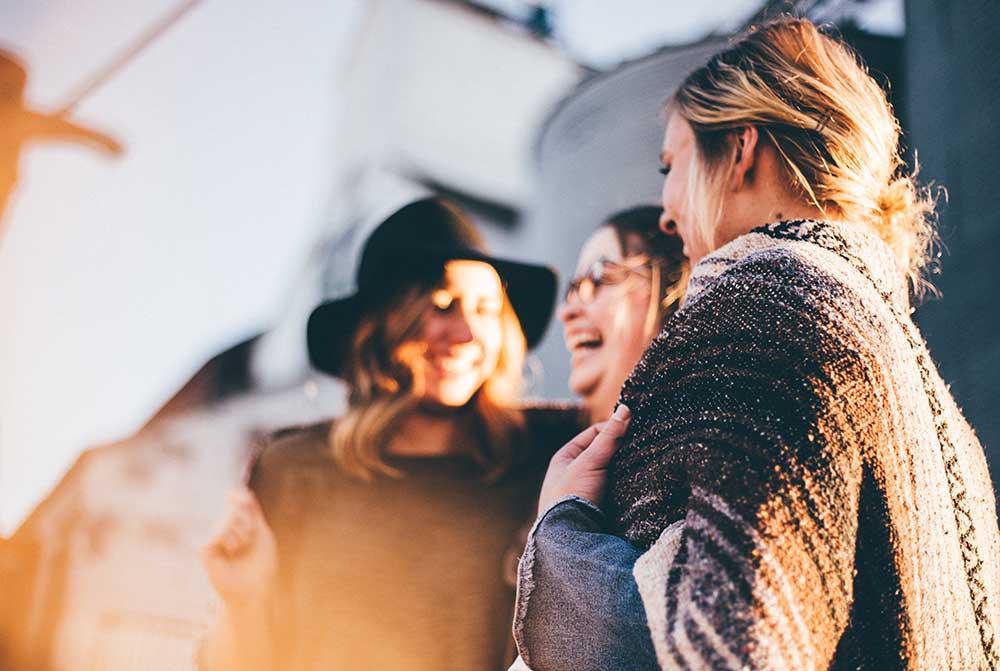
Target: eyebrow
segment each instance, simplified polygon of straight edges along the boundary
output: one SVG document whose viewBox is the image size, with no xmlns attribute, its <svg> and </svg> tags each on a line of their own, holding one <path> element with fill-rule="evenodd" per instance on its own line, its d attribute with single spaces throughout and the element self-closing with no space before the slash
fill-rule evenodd
<svg viewBox="0 0 1000 671">
<path fill-rule="evenodd" d="M 661 150 L 659 157 L 661 163 L 665 164 L 669 163 L 668 156 L 668 152 L 665 150 Z"/>
</svg>

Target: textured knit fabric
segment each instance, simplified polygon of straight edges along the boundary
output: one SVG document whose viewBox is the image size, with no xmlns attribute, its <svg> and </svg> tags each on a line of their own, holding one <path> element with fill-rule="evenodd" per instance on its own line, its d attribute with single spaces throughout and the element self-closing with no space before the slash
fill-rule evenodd
<svg viewBox="0 0 1000 671">
<path fill-rule="evenodd" d="M 664 326 L 626 384 L 621 397 L 634 414 L 628 433 L 612 464 L 606 509 L 618 532 L 646 553 L 634 569 L 662 669 L 998 669 L 997 631 L 1000 626 L 1000 549 L 994 495 L 982 448 L 941 380 L 910 317 L 906 292 L 888 246 L 859 227 L 830 222 L 794 221 L 757 228 L 701 260 L 694 270 L 684 308 Z"/>
<path fill-rule="evenodd" d="M 295 431 L 272 442 L 261 454 L 252 473 L 251 484 L 277 537 L 280 567 L 273 639 L 281 669 L 300 671 L 484 670 L 505 668 L 511 659 L 510 627 L 513 605 L 513 574 L 526 527 L 537 504 L 537 496 L 550 454 L 579 430 L 579 412 L 563 408 L 533 408 L 526 411 L 528 432 L 521 462 L 497 483 L 484 483 L 470 460 L 460 457 L 392 458 L 389 463 L 406 473 L 402 479 L 381 477 L 367 484 L 345 474 L 328 455 L 329 423 Z"/>
</svg>

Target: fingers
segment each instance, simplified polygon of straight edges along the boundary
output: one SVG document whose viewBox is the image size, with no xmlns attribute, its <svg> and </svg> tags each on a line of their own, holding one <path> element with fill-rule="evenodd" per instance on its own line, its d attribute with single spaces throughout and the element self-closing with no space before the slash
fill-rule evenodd
<svg viewBox="0 0 1000 671">
<path fill-rule="evenodd" d="M 597 433 L 587 449 L 583 451 L 579 458 L 580 466 L 587 470 L 600 470 L 605 468 L 616 450 L 619 439 L 624 435 L 631 418 L 630 409 L 623 404 L 619 404 L 610 420 L 605 423 Z"/>
<path fill-rule="evenodd" d="M 568 442 L 553 455 L 552 461 L 571 461 L 580 455 L 583 451 L 587 449 L 598 434 L 600 429 L 601 424 L 594 424 L 583 430 Z"/>
<path fill-rule="evenodd" d="M 206 555 L 219 555 L 230 558 L 238 556 L 249 550 L 255 542 L 261 525 L 266 524 L 259 504 L 253 493 L 243 487 L 229 495 L 223 517 L 215 533 L 204 549 Z"/>
<path fill-rule="evenodd" d="M 630 411 L 625 405 L 619 405 L 611 419 L 604 423 L 593 425 L 576 436 L 552 457 L 539 498 L 539 515 L 564 496 L 574 495 L 597 503 L 601 500 L 607 477 L 606 468 L 630 421 Z"/>
<path fill-rule="evenodd" d="M 254 515 L 258 514 L 263 515 L 263 513 L 258 500 L 254 493 L 246 486 L 241 486 L 234 489 L 229 495 L 227 502 Z"/>
</svg>

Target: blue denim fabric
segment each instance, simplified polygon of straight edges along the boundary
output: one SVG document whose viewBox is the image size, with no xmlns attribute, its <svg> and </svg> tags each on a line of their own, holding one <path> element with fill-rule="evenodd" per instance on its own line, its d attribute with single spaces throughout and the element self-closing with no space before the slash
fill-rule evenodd
<svg viewBox="0 0 1000 671">
<path fill-rule="evenodd" d="M 519 569 L 514 628 L 515 639 L 524 662 L 534 671 L 659 671 L 641 597 L 632 574 L 633 566 L 641 553 L 624 539 L 603 532 L 607 525 L 604 514 L 590 502 L 577 497 L 568 497 L 556 503 L 541 515 L 532 530 Z"/>
</svg>

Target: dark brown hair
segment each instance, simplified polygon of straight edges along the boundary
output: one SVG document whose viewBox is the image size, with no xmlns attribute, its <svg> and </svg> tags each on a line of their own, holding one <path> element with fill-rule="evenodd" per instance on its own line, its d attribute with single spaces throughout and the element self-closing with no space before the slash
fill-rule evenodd
<svg viewBox="0 0 1000 671">
<path fill-rule="evenodd" d="M 649 328 L 653 328 L 659 325 L 679 308 L 685 292 L 689 274 L 689 262 L 683 252 L 683 243 L 678 236 L 666 235 L 658 228 L 662 209 L 657 206 L 643 205 L 620 211 L 610 216 L 599 228 L 607 227 L 614 231 L 624 257 L 645 256 L 651 263 L 654 271 L 651 295 L 655 300 L 651 302 Z"/>
</svg>

